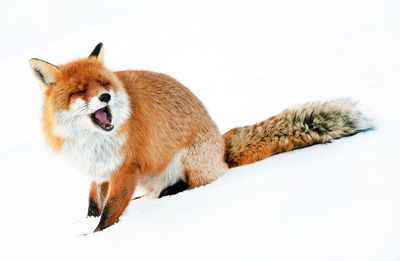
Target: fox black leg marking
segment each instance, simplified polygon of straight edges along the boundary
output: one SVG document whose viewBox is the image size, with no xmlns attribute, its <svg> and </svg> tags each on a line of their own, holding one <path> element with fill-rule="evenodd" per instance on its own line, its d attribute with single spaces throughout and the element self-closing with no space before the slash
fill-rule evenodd
<svg viewBox="0 0 400 261">
<path fill-rule="evenodd" d="M 160 193 L 159 198 L 166 196 L 173 195 L 177 194 L 178 193 L 182 192 L 188 189 L 188 185 L 186 182 L 182 181 L 178 181 L 177 183 L 171 186 L 166 188 Z"/>
<path fill-rule="evenodd" d="M 97 217 L 101 215 L 99 214 L 101 214 L 99 209 L 95 201 L 91 198 L 89 198 L 89 204 L 87 216 L 90 217 Z"/>
<path fill-rule="evenodd" d="M 102 213 L 100 221 L 96 229 L 95 228 L 95 232 L 101 231 L 102 230 L 109 226 L 108 224 L 107 226 L 107 220 L 109 219 L 110 213 L 110 208 L 111 208 L 109 204 L 107 204 L 104 208 L 104 209 Z"/>
</svg>

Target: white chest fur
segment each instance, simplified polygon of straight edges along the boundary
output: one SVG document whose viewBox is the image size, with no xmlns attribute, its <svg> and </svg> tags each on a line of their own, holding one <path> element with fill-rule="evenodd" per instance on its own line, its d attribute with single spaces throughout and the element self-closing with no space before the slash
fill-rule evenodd
<svg viewBox="0 0 400 261">
<path fill-rule="evenodd" d="M 68 160 L 82 172 L 87 175 L 93 178 L 96 182 L 100 183 L 109 180 L 113 172 L 120 166 L 122 159 L 120 149 L 125 139 L 122 137 L 114 137 L 114 135 L 103 135 L 99 133 L 94 132 L 78 135 L 80 136 L 70 135 L 63 147 L 62 152 Z"/>
</svg>

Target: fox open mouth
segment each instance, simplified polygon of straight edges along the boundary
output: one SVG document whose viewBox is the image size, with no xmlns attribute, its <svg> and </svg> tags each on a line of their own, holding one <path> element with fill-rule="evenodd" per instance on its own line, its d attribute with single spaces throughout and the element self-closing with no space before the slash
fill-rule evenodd
<svg viewBox="0 0 400 261">
<path fill-rule="evenodd" d="M 90 117 L 95 124 L 105 131 L 111 131 L 114 127 L 115 126 L 111 124 L 112 118 L 112 116 L 110 110 L 108 106 L 105 107 L 100 109 L 91 114 L 90 113 Z"/>
</svg>

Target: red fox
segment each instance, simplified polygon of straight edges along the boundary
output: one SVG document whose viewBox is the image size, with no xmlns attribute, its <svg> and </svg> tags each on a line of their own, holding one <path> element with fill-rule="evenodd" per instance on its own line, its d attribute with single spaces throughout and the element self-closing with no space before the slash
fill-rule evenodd
<svg viewBox="0 0 400 261">
<path fill-rule="evenodd" d="M 233 129 L 222 135 L 201 102 L 186 87 L 167 75 L 146 71 L 124 71 L 112 72 L 104 67 L 103 58 L 104 49 L 103 44 L 99 42 L 88 58 L 74 61 L 65 65 L 57 66 L 35 58 L 30 60 L 30 66 L 44 93 L 44 100 L 42 121 L 46 142 L 56 152 L 62 154 L 84 173 L 92 178 L 89 196 L 88 216 L 102 216 L 94 232 L 102 230 L 116 223 L 133 197 L 137 195 L 155 198 L 188 188 L 193 188 L 209 184 L 225 173 L 230 168 L 256 162 L 272 155 L 355 134 L 372 128 L 370 121 L 356 109 L 355 104 L 347 100 L 335 100 L 322 103 L 312 103 L 289 109 L 258 124 Z"/>
</svg>

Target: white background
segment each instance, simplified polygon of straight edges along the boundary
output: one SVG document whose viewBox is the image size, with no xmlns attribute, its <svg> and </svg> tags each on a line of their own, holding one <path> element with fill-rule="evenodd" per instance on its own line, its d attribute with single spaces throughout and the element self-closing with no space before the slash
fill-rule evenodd
<svg viewBox="0 0 400 261">
<path fill-rule="evenodd" d="M 0 9 L 0 72 L 1 78 L 0 171 L 1 179 L 0 200 L 0 260 L 127 260 L 400 260 L 400 172 L 398 168 L 399 147 L 400 49 L 400 4 L 396 1 L 122 1 L 12 1 L 4 0 Z M 130 204 L 119 223 L 99 233 L 82 236 L 95 228 L 98 219 L 85 219 L 90 181 L 48 151 L 44 144 L 40 125 L 42 95 L 29 70 L 28 59 L 35 57 L 57 64 L 88 56 L 99 41 L 104 42 L 106 66 L 112 70 L 143 69 L 166 73 L 174 77 L 188 87 L 203 101 L 222 133 L 233 127 L 256 123 L 290 106 L 315 100 L 349 97 L 358 102 L 361 109 L 376 121 L 377 130 L 333 142 L 275 156 L 255 164 L 231 170 L 224 176 L 210 185 L 158 200 Z"/>
</svg>

